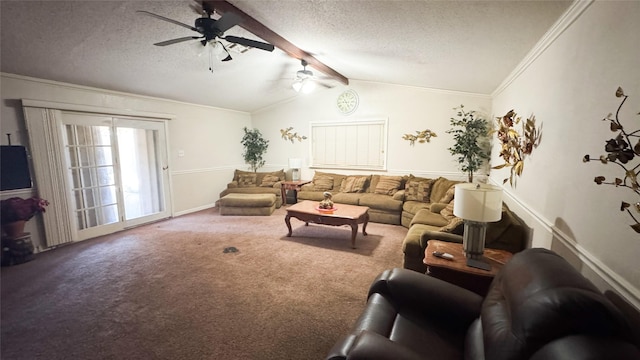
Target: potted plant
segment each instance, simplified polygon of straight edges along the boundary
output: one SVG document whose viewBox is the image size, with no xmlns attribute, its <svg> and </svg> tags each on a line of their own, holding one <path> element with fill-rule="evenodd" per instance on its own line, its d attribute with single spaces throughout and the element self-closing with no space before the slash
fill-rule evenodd
<svg viewBox="0 0 640 360">
<path fill-rule="evenodd" d="M 255 172 L 266 163 L 263 157 L 267 150 L 269 141 L 263 138 L 261 132 L 257 129 L 249 129 L 244 126 L 244 135 L 241 141 L 242 144 L 245 148 L 243 155 L 245 162 L 250 165 L 250 169 Z"/>
<path fill-rule="evenodd" d="M 46 208 L 49 204 L 47 200 L 36 197 L 25 199 L 18 197 L 14 197 L 0 201 L 0 221 L 3 231 L 10 237 L 17 237 L 23 234 L 25 223 L 38 213 L 45 212 Z"/>
<path fill-rule="evenodd" d="M 446 132 L 452 134 L 455 141 L 454 145 L 448 149 L 452 155 L 458 155 L 457 160 L 461 167 L 461 171 L 468 173 L 468 182 L 473 182 L 473 173 L 481 168 L 485 160 L 490 159 L 490 148 L 484 145 L 488 143 L 489 123 L 481 117 L 475 115 L 475 111 L 464 111 L 464 106 L 462 105 L 458 108 L 454 108 L 457 112 L 457 118 L 451 117 L 450 124 L 454 127 Z"/>
</svg>

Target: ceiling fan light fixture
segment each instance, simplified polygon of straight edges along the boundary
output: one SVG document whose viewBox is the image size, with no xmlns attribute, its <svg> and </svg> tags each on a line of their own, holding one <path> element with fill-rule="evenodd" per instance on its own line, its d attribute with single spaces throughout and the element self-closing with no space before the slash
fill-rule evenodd
<svg viewBox="0 0 640 360">
<path fill-rule="evenodd" d="M 301 89 L 302 93 L 307 94 L 311 93 L 315 88 L 316 86 L 315 80 L 314 82 L 313 79 L 307 78 L 302 81 L 302 87 Z"/>
<path fill-rule="evenodd" d="M 293 82 L 292 87 L 296 92 L 300 92 L 301 88 L 302 90 L 303 81 L 301 79 L 297 79 Z"/>
</svg>

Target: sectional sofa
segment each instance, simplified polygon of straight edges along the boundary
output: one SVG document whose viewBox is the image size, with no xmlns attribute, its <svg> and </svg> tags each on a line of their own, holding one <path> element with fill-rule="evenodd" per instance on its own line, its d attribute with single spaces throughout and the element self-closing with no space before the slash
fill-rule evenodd
<svg viewBox="0 0 640 360">
<path fill-rule="evenodd" d="M 333 202 L 369 207 L 370 221 L 403 226 L 409 229 L 403 242 L 404 268 L 422 272 L 427 271 L 423 261 L 427 241 L 433 239 L 462 243 L 463 221 L 453 215 L 454 186 L 461 182 L 440 177 L 434 179 L 410 175 L 348 175 L 335 173 L 316 171 L 311 183 L 302 186 L 297 193 L 297 200 L 322 201 L 325 190 L 331 192 Z M 486 239 L 486 246 L 515 253 L 526 248 L 527 227 L 504 205 L 502 219 L 498 222 L 489 224 Z M 282 205 L 281 191 L 281 181 L 285 180 L 285 174 L 283 170 L 272 172 L 249 172 L 236 170 L 232 181 L 220 195 L 222 197 L 230 193 L 246 193 L 250 194 L 271 193 L 276 195 L 276 208 Z"/>
</svg>

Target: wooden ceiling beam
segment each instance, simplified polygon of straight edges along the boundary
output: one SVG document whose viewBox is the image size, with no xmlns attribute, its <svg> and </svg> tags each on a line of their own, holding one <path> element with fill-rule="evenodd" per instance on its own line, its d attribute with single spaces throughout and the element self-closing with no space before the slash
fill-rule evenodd
<svg viewBox="0 0 640 360">
<path fill-rule="evenodd" d="M 229 2 L 222 0 L 203 1 L 221 14 L 228 12 L 234 13 L 242 18 L 242 21 L 237 25 L 252 33 L 269 43 L 280 49 L 292 57 L 300 60 L 304 60 L 312 67 L 328 76 L 334 78 L 345 85 L 349 85 L 349 79 L 323 63 L 305 51 L 301 49 L 268 28 L 264 25 Z"/>
</svg>

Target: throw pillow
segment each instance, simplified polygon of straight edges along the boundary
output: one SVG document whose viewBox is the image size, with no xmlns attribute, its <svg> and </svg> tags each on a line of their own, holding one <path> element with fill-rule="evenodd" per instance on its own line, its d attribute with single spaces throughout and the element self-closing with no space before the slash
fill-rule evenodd
<svg viewBox="0 0 640 360">
<path fill-rule="evenodd" d="M 411 180 L 406 184 L 405 191 L 405 201 L 412 201 L 429 202 L 429 199 L 432 185 L 435 180 L 411 181 Z"/>
<path fill-rule="evenodd" d="M 447 225 L 440 228 L 439 231 L 442 232 L 452 233 L 460 235 L 462 234 L 462 227 L 464 223 L 464 220 L 460 218 L 456 217 L 454 217 Z"/>
<path fill-rule="evenodd" d="M 446 192 L 443 196 L 438 202 L 441 203 L 448 203 L 452 201 L 454 197 L 455 191 L 455 185 L 452 185 Z"/>
<path fill-rule="evenodd" d="M 391 195 L 395 194 L 398 190 L 401 184 L 402 180 L 402 176 L 381 176 L 375 189 L 375 193 L 382 194 Z"/>
<path fill-rule="evenodd" d="M 260 186 L 263 187 L 273 187 L 280 179 L 278 176 L 272 175 L 265 175 Z"/>
<path fill-rule="evenodd" d="M 314 190 L 317 191 L 325 191 L 332 190 L 333 188 L 333 177 L 325 176 L 318 176 L 313 179 L 314 186 Z"/>
<path fill-rule="evenodd" d="M 238 187 L 251 187 L 256 186 L 256 174 L 240 174 L 238 178 Z"/>
<path fill-rule="evenodd" d="M 346 192 L 344 193 L 352 192 L 353 186 L 355 179 L 355 177 L 352 177 L 350 176 L 343 180 L 340 188 L 340 192 Z"/>
<path fill-rule="evenodd" d="M 348 176 L 343 180 L 341 185 L 340 192 L 351 193 L 356 193 L 363 192 L 367 178 L 366 176 Z"/>
<path fill-rule="evenodd" d="M 452 199 L 447 206 L 440 211 L 440 213 L 445 219 L 450 220 L 454 219 L 455 217 L 454 213 L 453 215 L 454 202 Z"/>
</svg>

